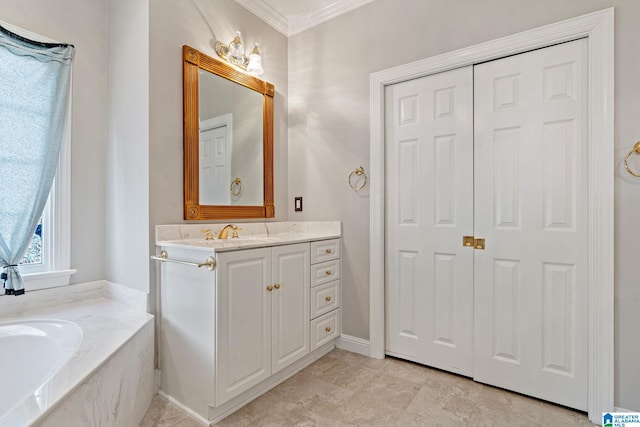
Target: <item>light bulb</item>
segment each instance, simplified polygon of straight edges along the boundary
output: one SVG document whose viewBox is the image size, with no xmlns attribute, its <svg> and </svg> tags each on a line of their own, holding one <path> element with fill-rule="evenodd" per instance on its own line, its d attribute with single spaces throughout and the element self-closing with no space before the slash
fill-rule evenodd
<svg viewBox="0 0 640 427">
<path fill-rule="evenodd" d="M 238 31 L 236 31 L 234 39 L 230 42 L 229 46 L 228 57 L 228 61 L 236 65 L 243 65 L 246 63 L 246 59 L 244 55 L 244 49 L 241 38 L 241 33 Z"/>
<path fill-rule="evenodd" d="M 247 68 L 248 73 L 256 75 L 260 75 L 264 73 L 261 63 L 261 56 L 257 42 L 249 55 L 249 62 Z"/>
</svg>

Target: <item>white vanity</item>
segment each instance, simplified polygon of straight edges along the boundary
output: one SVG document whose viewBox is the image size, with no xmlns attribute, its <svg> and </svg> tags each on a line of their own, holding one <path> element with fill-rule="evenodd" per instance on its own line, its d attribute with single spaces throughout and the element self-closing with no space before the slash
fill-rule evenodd
<svg viewBox="0 0 640 427">
<path fill-rule="evenodd" d="M 339 222 L 273 222 L 239 224 L 239 237 L 220 240 L 216 237 L 225 224 L 156 226 L 156 241 L 159 254 L 168 259 L 160 264 L 159 315 L 159 363 L 161 379 L 160 393 L 205 423 L 215 423 L 308 365 L 334 348 L 334 342 L 340 333 L 340 316 L 341 226 Z M 205 240 L 208 233 L 215 240 Z"/>
</svg>

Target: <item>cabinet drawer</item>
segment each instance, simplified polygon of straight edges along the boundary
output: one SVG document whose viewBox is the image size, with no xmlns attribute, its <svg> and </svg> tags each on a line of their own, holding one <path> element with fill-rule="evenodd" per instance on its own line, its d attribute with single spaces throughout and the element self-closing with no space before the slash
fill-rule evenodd
<svg viewBox="0 0 640 427">
<path fill-rule="evenodd" d="M 327 240 L 323 241 L 311 242 L 311 263 L 314 264 L 340 258 L 340 247 L 341 249 L 340 239 L 336 239 L 332 240 Z"/>
<path fill-rule="evenodd" d="M 340 328 L 340 310 L 337 309 L 311 321 L 311 352 L 325 344 L 329 343 L 340 335 L 339 326 Z"/>
<path fill-rule="evenodd" d="M 336 280 L 340 278 L 340 259 L 313 265 L 311 267 L 311 286 L 313 287 Z"/>
<path fill-rule="evenodd" d="M 329 312 L 339 307 L 340 303 L 339 281 L 334 281 L 311 289 L 311 317 L 312 319 Z"/>
</svg>

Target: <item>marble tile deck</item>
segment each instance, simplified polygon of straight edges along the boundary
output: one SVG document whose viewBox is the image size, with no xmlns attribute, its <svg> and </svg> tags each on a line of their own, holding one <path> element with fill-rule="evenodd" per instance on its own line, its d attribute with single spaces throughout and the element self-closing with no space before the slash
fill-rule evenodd
<svg viewBox="0 0 640 427">
<path fill-rule="evenodd" d="M 217 426 L 324 426 L 331 427 L 354 426 L 396 426 L 401 427 L 424 426 L 591 426 L 586 414 L 475 382 L 467 378 L 397 359 L 376 360 L 342 350 L 336 349 L 288 380 L 221 421 Z M 200 424 L 157 395 L 139 427 L 196 427 Z"/>
</svg>

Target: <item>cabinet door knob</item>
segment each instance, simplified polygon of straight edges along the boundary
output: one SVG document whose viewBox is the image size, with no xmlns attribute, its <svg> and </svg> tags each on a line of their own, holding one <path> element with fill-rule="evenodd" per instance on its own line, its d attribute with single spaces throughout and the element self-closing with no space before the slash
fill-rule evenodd
<svg viewBox="0 0 640 427">
<path fill-rule="evenodd" d="M 269 285 L 268 284 L 267 289 L 270 293 L 273 289 L 273 286 Z"/>
<path fill-rule="evenodd" d="M 327 254 L 331 254 L 332 252 L 333 251 L 329 248 L 330 249 L 326 249 L 325 252 Z"/>
<path fill-rule="evenodd" d="M 326 327 L 325 330 L 327 332 L 331 332 L 331 327 Z"/>
<path fill-rule="evenodd" d="M 332 301 L 331 300 L 331 296 L 328 296 L 324 299 L 328 302 Z"/>
<path fill-rule="evenodd" d="M 281 285 L 279 284 L 274 284 L 273 288 L 274 287 L 276 289 L 280 289 Z"/>
<path fill-rule="evenodd" d="M 328 276 L 332 274 L 333 273 L 329 270 L 328 270 L 324 272 L 326 273 L 325 274 Z"/>
</svg>

